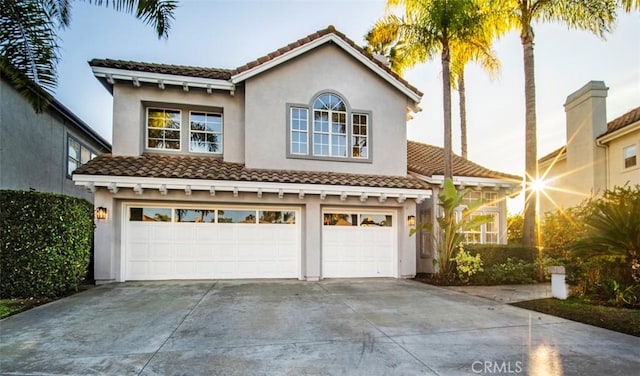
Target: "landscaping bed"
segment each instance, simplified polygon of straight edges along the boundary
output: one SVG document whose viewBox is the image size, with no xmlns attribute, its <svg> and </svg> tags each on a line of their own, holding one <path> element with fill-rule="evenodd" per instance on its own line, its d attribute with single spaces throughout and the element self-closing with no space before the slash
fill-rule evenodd
<svg viewBox="0 0 640 376">
<path fill-rule="evenodd" d="M 31 298 L 25 299 L 19 299 L 0 299 L 0 319 L 2 319 L 10 316 L 30 309 L 40 305 L 44 304 L 53 300 L 48 298 L 40 299 L 35 299 Z"/>
<path fill-rule="evenodd" d="M 511 305 L 571 320 L 619 332 L 635 336 L 640 338 L 640 309 L 623 308 L 595 305 L 578 298 L 570 298 L 566 300 L 561 300 L 553 298 L 542 299 L 512 303 Z"/>
</svg>

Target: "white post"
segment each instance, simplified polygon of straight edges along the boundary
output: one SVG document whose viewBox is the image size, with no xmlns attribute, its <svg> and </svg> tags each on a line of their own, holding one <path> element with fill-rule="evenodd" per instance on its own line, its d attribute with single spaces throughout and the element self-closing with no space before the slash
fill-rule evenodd
<svg viewBox="0 0 640 376">
<path fill-rule="evenodd" d="M 563 300 L 567 299 L 568 295 L 568 290 L 565 281 L 565 275 L 566 275 L 564 266 L 550 266 L 548 269 L 551 275 L 551 279 L 552 297 Z"/>
</svg>

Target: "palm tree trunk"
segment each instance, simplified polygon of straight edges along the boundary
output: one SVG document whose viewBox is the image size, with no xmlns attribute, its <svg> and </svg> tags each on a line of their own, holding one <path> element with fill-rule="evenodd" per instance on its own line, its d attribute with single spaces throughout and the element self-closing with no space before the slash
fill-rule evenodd
<svg viewBox="0 0 640 376">
<path fill-rule="evenodd" d="M 465 159 L 467 159 L 467 133 L 466 110 L 466 96 L 464 76 L 464 69 L 459 73 L 458 81 L 459 103 L 460 120 L 461 138 L 461 156 Z"/>
<path fill-rule="evenodd" d="M 536 111 L 535 76 L 534 63 L 534 50 L 533 46 L 534 38 L 533 31 L 530 26 L 525 26 L 527 30 L 523 30 L 521 37 L 521 41 L 523 46 L 525 89 L 526 112 L 525 153 L 525 199 L 524 214 L 523 245 L 532 247 L 537 246 L 536 235 L 536 205 L 538 198 L 538 192 L 530 189 L 532 181 L 538 179 L 537 148 Z"/>
<path fill-rule="evenodd" d="M 443 97 L 444 119 L 444 177 L 452 179 L 453 178 L 452 157 L 452 131 L 451 108 L 451 95 L 450 72 L 450 54 L 448 40 L 444 37 L 442 44 L 442 57 L 441 55 L 443 74 Z"/>
</svg>

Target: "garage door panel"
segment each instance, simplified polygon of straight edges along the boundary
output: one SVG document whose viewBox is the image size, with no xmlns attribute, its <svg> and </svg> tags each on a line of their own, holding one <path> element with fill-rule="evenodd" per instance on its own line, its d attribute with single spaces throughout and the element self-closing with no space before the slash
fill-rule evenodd
<svg viewBox="0 0 640 376">
<path fill-rule="evenodd" d="M 240 223 L 185 222 L 191 218 L 184 214 L 181 222 L 171 222 L 171 210 L 156 206 L 152 209 L 135 209 L 139 213 L 137 219 L 125 220 L 125 280 L 189 279 L 204 278 L 212 279 L 223 278 L 295 278 L 299 276 L 299 263 L 301 248 L 300 224 Z M 234 221 L 250 221 L 246 214 L 257 211 L 246 209 L 225 209 L 226 215 Z M 162 222 L 152 215 L 157 212 L 165 216 Z M 233 217 L 238 213 L 243 214 L 241 219 Z"/>
<path fill-rule="evenodd" d="M 394 225 L 393 214 L 381 213 L 370 213 L 362 214 L 359 209 L 328 209 L 324 211 L 324 221 L 322 236 L 322 275 L 326 278 L 375 277 L 395 277 L 397 250 L 397 231 Z M 358 223 L 362 225 L 353 225 Z"/>
</svg>

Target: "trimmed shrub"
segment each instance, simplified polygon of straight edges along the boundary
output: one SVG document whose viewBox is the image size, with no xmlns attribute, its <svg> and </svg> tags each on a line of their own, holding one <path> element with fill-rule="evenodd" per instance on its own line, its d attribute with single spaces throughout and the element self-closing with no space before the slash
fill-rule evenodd
<svg viewBox="0 0 640 376">
<path fill-rule="evenodd" d="M 93 205 L 84 199 L 48 193 L 3 190 L 0 194 L 0 296 L 4 298 L 12 297 L 27 298 L 57 297 L 76 289 L 85 277 L 90 259 L 93 230 Z"/>
<path fill-rule="evenodd" d="M 485 267 L 489 267 L 495 264 L 505 263 L 509 258 L 522 260 L 526 262 L 533 263 L 538 257 L 538 253 L 535 247 L 525 247 L 520 245 L 480 244 L 474 244 L 472 245 L 465 245 L 465 249 L 471 254 L 479 254 Z"/>
</svg>

